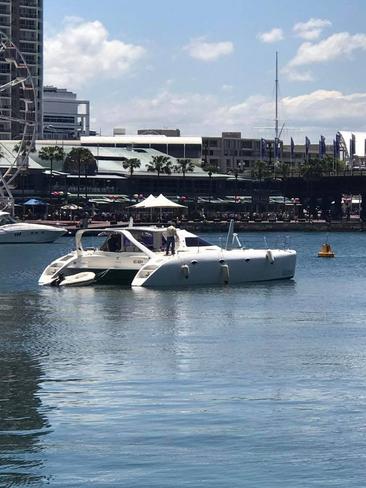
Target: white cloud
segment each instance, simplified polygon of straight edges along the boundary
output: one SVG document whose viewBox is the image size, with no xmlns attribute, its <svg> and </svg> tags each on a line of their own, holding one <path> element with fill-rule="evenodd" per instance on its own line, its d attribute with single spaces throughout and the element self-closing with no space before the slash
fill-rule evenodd
<svg viewBox="0 0 366 488">
<path fill-rule="evenodd" d="M 324 63 L 338 58 L 342 58 L 346 56 L 350 56 L 357 49 L 366 50 L 366 34 L 358 34 L 352 35 L 346 32 L 339 33 L 334 34 L 316 44 L 308 42 L 303 43 L 299 48 L 294 58 L 289 62 L 289 66 L 298 66 L 316 63 Z"/>
<path fill-rule="evenodd" d="M 287 66 L 281 70 L 281 73 L 283 73 L 289 81 L 302 82 L 306 82 L 315 80 L 311 72 L 307 70 L 303 71 L 296 69 L 291 68 Z"/>
<path fill-rule="evenodd" d="M 250 96 L 241 103 L 233 104 L 224 104 L 217 96 L 194 93 L 179 94 L 165 89 L 152 98 L 142 98 L 124 101 L 119 105 L 108 106 L 104 103 L 95 107 L 99 124 L 111 133 L 112 127 L 117 126 L 127 127 L 129 133 L 135 132 L 138 128 L 149 127 L 165 127 L 180 128 L 184 135 L 219 135 L 223 131 L 241 131 L 244 137 L 264 137 L 257 127 L 263 126 L 272 127 L 274 123 L 274 100 L 260 95 Z M 318 137 L 321 133 L 330 137 L 334 137 L 335 132 L 343 127 L 355 127 L 361 130 L 366 130 L 364 116 L 366 109 L 366 93 L 344 94 L 340 91 L 328 90 L 317 90 L 309 93 L 297 96 L 283 98 L 280 103 L 280 118 L 286 122 L 285 126 L 298 126 L 305 133 L 312 138 Z M 267 130 L 266 137 L 273 135 L 273 130 Z"/>
<path fill-rule="evenodd" d="M 309 71 L 302 71 L 300 68 L 306 65 L 324 63 L 341 58 L 350 57 L 356 49 L 366 51 L 366 34 L 356 34 L 352 35 L 347 32 L 343 32 L 334 34 L 323 40 L 317 43 L 306 42 L 302 43 L 293 59 L 284 67 L 283 72 L 291 81 L 306 81 L 314 79 Z"/>
<path fill-rule="evenodd" d="M 55 35 L 45 39 L 45 83 L 74 89 L 84 85 L 94 79 L 101 78 L 115 78 L 131 70 L 135 63 L 141 59 L 145 53 L 145 49 L 141 46 L 125 43 L 119 40 L 110 40 L 106 29 L 100 21 L 89 22 L 83 22 L 79 19 L 73 19 L 64 26 L 63 30 Z"/>
<path fill-rule="evenodd" d="M 279 28 L 273 28 L 272 30 L 267 32 L 257 34 L 257 38 L 260 40 L 264 43 L 273 43 L 278 42 L 284 39 L 284 37 L 283 30 Z"/>
<path fill-rule="evenodd" d="M 201 38 L 192 39 L 189 44 L 183 47 L 183 50 L 188 52 L 190 56 L 196 59 L 207 62 L 215 61 L 219 58 L 230 54 L 234 51 L 234 47 L 233 43 L 229 41 L 216 42 L 210 42 L 206 41 L 204 37 L 199 37 Z"/>
<path fill-rule="evenodd" d="M 282 101 L 289 119 L 304 122 L 320 122 L 331 126 L 348 123 L 357 125 L 364 122 L 364 116 L 366 108 L 366 93 L 357 93 L 346 95 L 339 91 L 333 90 L 317 90 L 310 93 L 294 97 L 285 97 Z"/>
<path fill-rule="evenodd" d="M 301 22 L 294 24 L 293 30 L 297 36 L 307 40 L 313 40 L 318 39 L 324 28 L 328 27 L 332 25 L 330 21 L 326 19 L 312 18 L 305 22 L 301 23 Z"/>
</svg>

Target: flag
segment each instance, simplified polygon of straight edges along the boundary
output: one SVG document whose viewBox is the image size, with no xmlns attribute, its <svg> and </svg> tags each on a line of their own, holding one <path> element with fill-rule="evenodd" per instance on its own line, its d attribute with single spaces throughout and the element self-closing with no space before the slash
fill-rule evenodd
<svg viewBox="0 0 366 488">
<path fill-rule="evenodd" d="M 338 159 L 340 155 L 340 143 L 341 137 L 340 133 L 338 133 L 336 134 L 335 145 L 335 158 Z"/>
<path fill-rule="evenodd" d="M 264 161 L 263 160 L 265 159 L 267 152 L 267 142 L 266 140 L 262 138 L 260 141 L 260 160 Z"/>
<path fill-rule="evenodd" d="M 353 157 L 356 152 L 356 145 L 355 136 L 353 133 L 352 136 L 350 140 L 350 157 Z"/>
<path fill-rule="evenodd" d="M 275 160 L 277 161 L 281 159 L 281 142 L 279 138 L 275 138 L 275 142 L 274 155 Z"/>
<path fill-rule="evenodd" d="M 323 159 L 326 153 L 326 150 L 325 137 L 321 135 L 319 142 L 319 158 L 322 159 Z"/>
<path fill-rule="evenodd" d="M 294 158 L 294 142 L 292 137 L 291 140 L 291 154 L 290 152 L 291 156 L 291 160 L 295 159 Z"/>
<path fill-rule="evenodd" d="M 307 137 L 305 137 L 305 158 L 308 159 L 309 155 L 310 143 L 310 139 Z"/>
</svg>

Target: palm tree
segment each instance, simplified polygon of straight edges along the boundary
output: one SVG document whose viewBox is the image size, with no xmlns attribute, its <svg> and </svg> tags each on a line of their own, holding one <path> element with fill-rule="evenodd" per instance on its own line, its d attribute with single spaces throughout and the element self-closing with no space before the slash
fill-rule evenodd
<svg viewBox="0 0 366 488">
<path fill-rule="evenodd" d="M 216 166 L 208 164 L 205 162 L 202 166 L 203 169 L 208 173 L 209 179 L 209 203 L 211 202 L 212 188 L 212 174 L 216 172 L 217 170 Z"/>
<path fill-rule="evenodd" d="M 171 174 L 172 164 L 171 160 L 168 156 L 158 155 L 152 157 L 152 161 L 148 163 L 147 168 L 148 172 L 157 172 L 158 176 L 159 177 L 161 173 L 170 174 Z"/>
<path fill-rule="evenodd" d="M 130 174 L 131 178 L 135 169 L 140 168 L 141 164 L 141 161 L 137 158 L 132 158 L 128 159 L 126 158 L 123 162 L 123 168 L 125 169 L 129 169 Z"/>
<path fill-rule="evenodd" d="M 67 156 L 64 163 L 64 171 L 73 174 L 81 174 L 94 175 L 97 171 L 97 165 L 96 160 L 90 150 L 82 147 L 73 148 Z"/>
<path fill-rule="evenodd" d="M 73 148 L 67 156 L 64 163 L 64 171 L 69 173 L 78 175 L 78 187 L 77 198 L 78 204 L 80 199 L 80 178 L 81 174 L 85 174 L 85 196 L 87 199 L 87 185 L 86 179 L 87 175 L 94 175 L 97 171 L 97 164 L 95 158 L 89 149 L 81 147 Z"/>
<path fill-rule="evenodd" d="M 174 171 L 179 172 L 181 172 L 183 176 L 183 191 L 185 191 L 185 177 L 187 172 L 193 172 L 195 167 L 194 163 L 189 159 L 177 159 L 177 164 L 173 167 Z"/>
<path fill-rule="evenodd" d="M 51 196 L 52 190 L 53 167 L 53 162 L 56 161 L 63 161 L 65 156 L 65 153 L 62 147 L 55 145 L 57 146 L 48 146 L 44 147 L 40 150 L 38 154 L 40 159 L 44 161 L 50 161 L 50 183 L 49 188 L 50 194 Z"/>
<path fill-rule="evenodd" d="M 187 172 L 193 172 L 195 167 L 194 163 L 189 159 L 179 159 L 178 158 L 177 163 L 174 167 L 174 171 L 183 173 L 183 178 L 185 177 Z"/>
</svg>

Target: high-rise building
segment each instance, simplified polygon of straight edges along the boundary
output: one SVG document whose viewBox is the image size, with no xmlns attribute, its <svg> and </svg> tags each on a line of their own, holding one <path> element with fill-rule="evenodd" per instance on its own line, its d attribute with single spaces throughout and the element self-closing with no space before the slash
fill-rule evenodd
<svg viewBox="0 0 366 488">
<path fill-rule="evenodd" d="M 0 0 L 0 31 L 4 34 L 15 44 L 22 54 L 32 75 L 36 94 L 37 118 L 37 130 L 36 137 L 42 138 L 42 105 L 43 83 L 43 0 Z M 22 130 L 21 125 L 16 119 L 24 120 L 25 106 L 25 96 L 20 85 L 16 85 L 0 92 L 0 110 L 2 115 L 6 115 L 10 120 L 0 120 L 0 139 L 18 139 Z M 14 79 L 16 67 L 3 59 L 0 63 L 0 87 Z"/>
<path fill-rule="evenodd" d="M 90 136 L 90 103 L 86 100 L 79 100 L 76 94 L 65 89 L 60 89 L 53 86 L 45 86 L 43 94 L 43 120 L 44 124 L 43 128 L 44 138 L 57 140 L 66 139 L 78 139 L 82 136 Z"/>
</svg>

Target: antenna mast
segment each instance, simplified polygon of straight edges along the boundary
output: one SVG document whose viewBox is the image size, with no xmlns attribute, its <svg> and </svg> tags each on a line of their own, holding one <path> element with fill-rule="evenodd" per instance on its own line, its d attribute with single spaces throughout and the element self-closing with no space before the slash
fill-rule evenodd
<svg viewBox="0 0 366 488">
<path fill-rule="evenodd" d="M 276 70 L 275 89 L 275 138 L 278 139 L 279 137 L 279 129 L 278 110 L 278 53 L 276 50 Z"/>
</svg>

